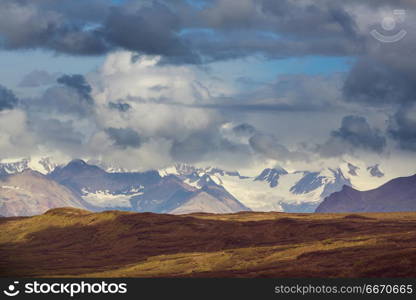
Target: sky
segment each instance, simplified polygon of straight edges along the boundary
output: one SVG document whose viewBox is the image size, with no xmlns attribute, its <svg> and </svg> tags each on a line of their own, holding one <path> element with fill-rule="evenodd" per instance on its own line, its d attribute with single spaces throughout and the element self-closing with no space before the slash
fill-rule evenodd
<svg viewBox="0 0 416 300">
<path fill-rule="evenodd" d="M 121 1 L 89 0 L 2 0 L 0 4 L 0 159 L 16 159 L 24 157 L 50 157 L 62 162 L 77 158 L 100 161 L 103 165 L 139 170 L 164 168 L 176 163 L 186 163 L 255 173 L 265 167 L 281 166 L 290 170 L 318 170 L 348 162 L 370 166 L 378 165 L 390 177 L 415 174 L 416 134 L 416 54 L 415 20 L 416 2 L 412 0 L 345 1 L 337 0 L 197 0 L 129 0 Z"/>
</svg>

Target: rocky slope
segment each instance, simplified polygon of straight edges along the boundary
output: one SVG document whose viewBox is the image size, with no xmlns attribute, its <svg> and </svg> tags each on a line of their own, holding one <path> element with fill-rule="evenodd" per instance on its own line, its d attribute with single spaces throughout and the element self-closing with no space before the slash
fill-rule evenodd
<svg viewBox="0 0 416 300">
<path fill-rule="evenodd" d="M 70 190 L 38 172 L 29 170 L 19 173 L 0 177 L 0 215 L 7 216 L 26 216 L 40 214 L 52 208 L 69 206 L 79 208 L 93 208 Z"/>
<path fill-rule="evenodd" d="M 122 173 L 109 173 L 97 166 L 89 164 L 81 160 L 73 160 L 66 166 L 56 168 L 48 177 L 66 186 L 90 204 L 101 209 L 98 210 L 115 209 L 142 212 L 169 213 L 177 214 L 195 212 L 224 213 L 243 211 L 249 210 L 223 188 L 213 182 L 199 187 L 195 187 L 188 184 L 175 175 L 161 177 L 157 171 Z"/>
</svg>

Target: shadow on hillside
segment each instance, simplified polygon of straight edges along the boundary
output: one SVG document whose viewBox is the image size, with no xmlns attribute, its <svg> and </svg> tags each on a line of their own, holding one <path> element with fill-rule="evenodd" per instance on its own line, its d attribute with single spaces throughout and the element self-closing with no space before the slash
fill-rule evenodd
<svg viewBox="0 0 416 300">
<path fill-rule="evenodd" d="M 25 242 L 19 243 L 0 244 L 0 277 L 25 276 L 69 276 L 116 269 L 131 264 L 141 262 L 152 256 L 196 252 L 213 252 L 222 250 L 242 248 L 301 244 L 330 239 L 346 240 L 359 236 L 374 236 L 388 233 L 395 234 L 415 231 L 416 222 L 402 221 L 382 221 L 369 218 L 341 218 L 326 220 L 308 220 L 285 218 L 274 220 L 250 221 L 246 222 L 199 219 L 189 216 L 146 214 L 124 214 L 116 216 L 113 220 L 83 225 L 82 216 L 78 224 L 62 227 L 53 226 L 41 231 L 30 234 Z M 377 254 L 370 251 L 389 252 L 381 247 L 371 250 L 364 248 L 339 252 L 315 252 L 299 256 L 296 261 L 289 261 L 271 270 L 253 270 L 242 273 L 224 272 L 208 274 L 200 273 L 194 275 L 227 277 L 234 276 L 254 276 L 273 277 L 279 274 L 283 276 L 313 276 L 317 273 L 326 276 L 336 276 L 333 271 L 328 273 L 324 270 L 335 269 L 339 276 L 341 266 L 366 257 L 371 264 L 371 257 Z M 404 245 L 403 239 L 397 239 L 393 244 Z M 411 244 L 406 244 L 409 248 L 416 247 L 416 240 Z M 411 256 L 415 265 L 416 257 Z M 398 253 L 394 247 L 393 252 Z"/>
</svg>

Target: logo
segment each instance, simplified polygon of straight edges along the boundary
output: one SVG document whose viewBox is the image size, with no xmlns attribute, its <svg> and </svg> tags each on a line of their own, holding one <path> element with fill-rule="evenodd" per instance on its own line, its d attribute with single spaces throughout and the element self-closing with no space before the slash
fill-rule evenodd
<svg viewBox="0 0 416 300">
<path fill-rule="evenodd" d="M 20 291 L 16 289 L 16 287 L 19 283 L 18 281 L 14 281 L 14 283 L 9 285 L 7 290 L 5 290 L 3 291 L 5 295 L 10 296 L 8 297 L 13 297 L 19 294 L 20 292 Z"/>
<path fill-rule="evenodd" d="M 404 23 L 406 15 L 406 11 L 397 9 L 398 10 L 394 10 L 392 15 L 384 17 L 381 23 L 382 30 L 386 32 L 390 32 L 396 29 L 397 23 Z M 370 33 L 374 38 L 381 42 L 386 43 L 393 43 L 397 42 L 401 40 L 406 36 L 407 32 L 406 30 L 401 30 L 395 34 L 391 35 L 386 35 L 374 29 Z"/>
</svg>

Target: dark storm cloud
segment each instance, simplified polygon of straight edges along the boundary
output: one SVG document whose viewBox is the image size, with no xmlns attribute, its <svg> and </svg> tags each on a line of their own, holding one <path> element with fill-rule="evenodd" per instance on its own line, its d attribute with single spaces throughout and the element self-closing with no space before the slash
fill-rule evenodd
<svg viewBox="0 0 416 300">
<path fill-rule="evenodd" d="M 256 129 L 255 127 L 251 125 L 246 123 L 243 123 L 233 127 L 233 132 L 239 136 L 251 136 L 256 133 Z"/>
<path fill-rule="evenodd" d="M 17 98 L 12 91 L 0 85 L 0 111 L 8 109 L 12 109 L 18 104 L 18 100 Z"/>
<path fill-rule="evenodd" d="M 398 142 L 399 147 L 404 150 L 407 150 L 416 152 L 416 105 L 415 103 L 402 106 L 390 119 L 388 131 L 391 137 Z"/>
<path fill-rule="evenodd" d="M 0 2 L 0 45 L 6 49 L 28 49 L 37 48 L 50 49 L 58 52 L 79 55 L 92 55 L 103 54 L 109 50 L 105 41 L 102 39 L 97 31 L 88 27 L 89 22 L 81 17 L 87 11 L 92 12 L 97 6 L 97 1 L 83 1 L 91 4 L 83 4 L 79 1 L 26 1 L 22 0 L 18 1 L 5 0 Z M 66 5 L 68 8 L 70 2 L 74 9 L 79 8 L 78 13 L 67 11 L 63 9 Z M 60 2 L 64 6 L 59 7 L 56 2 Z"/>
<path fill-rule="evenodd" d="M 323 0 L 306 4 L 302 1 L 247 0 L 242 3 L 228 0 L 208 1 L 203 7 L 194 5 L 189 1 L 182 0 L 168 1 L 128 1 L 124 4 L 112 5 L 110 1 L 71 1 L 67 0 L 53 1 L 15 1 L 5 0 L 0 3 L 0 38 L 2 47 L 9 49 L 21 49 L 42 48 L 77 55 L 97 55 L 121 48 L 146 54 L 164 56 L 162 62 L 181 63 L 195 63 L 240 57 L 257 54 L 273 58 L 280 58 L 307 55 L 353 55 L 365 53 L 367 35 L 363 36 L 359 33 L 355 19 L 350 14 L 349 5 L 342 1 L 329 1 Z M 380 6 L 384 3 L 375 4 L 352 1 L 364 5 Z"/>
<path fill-rule="evenodd" d="M 343 88 L 347 100 L 356 102 L 372 106 L 395 105 L 416 101 L 416 64 L 412 57 L 404 58 L 411 53 L 403 53 L 399 49 L 396 58 L 391 57 L 387 59 L 382 57 L 366 57 L 359 60 L 354 66 L 350 72 Z M 402 55 L 405 57 L 400 57 Z"/>
<path fill-rule="evenodd" d="M 416 51 L 416 24 L 414 21 L 416 2 L 412 1 L 401 1 L 399 6 L 395 6 L 406 10 L 407 17 L 405 22 L 397 31 L 404 29 L 407 33 L 403 39 L 397 42 L 389 44 L 379 42 L 374 40 L 375 45 L 367 49 L 366 54 L 362 56 L 358 59 L 349 73 L 343 87 L 343 93 L 347 102 L 354 103 L 377 109 L 382 108 L 389 117 L 389 123 L 388 132 L 390 137 L 397 141 L 399 147 L 404 150 L 412 151 L 416 151 L 416 135 L 414 117 L 414 108 L 416 101 L 416 62 L 413 55 Z M 393 33 L 386 32 L 387 36 Z"/>
<path fill-rule="evenodd" d="M 103 26 L 102 33 L 108 42 L 122 48 L 143 53 L 173 58 L 183 62 L 197 62 L 196 58 L 184 40 L 179 37 L 178 33 L 182 27 L 180 17 L 164 4 L 154 1 L 151 5 L 142 7 L 136 11 L 131 11 L 122 7 L 118 8 L 112 8 L 110 13 Z"/>
<path fill-rule="evenodd" d="M 22 80 L 19 84 L 20 87 L 38 87 L 55 83 L 57 79 L 60 75 L 57 73 L 52 74 L 46 71 L 42 70 L 35 70 L 25 75 Z"/>
<path fill-rule="evenodd" d="M 178 34 L 181 29 L 181 17 L 179 13 L 174 11 L 161 1 L 151 1 L 146 4 L 132 6 L 128 4 L 115 6 L 109 1 L 70 1 L 66 0 L 54 1 L 11 1 L 7 0 L 0 3 L 0 46 L 6 49 L 27 49 L 38 48 L 49 49 L 61 53 L 76 55 L 101 55 L 120 48 L 152 55 L 162 55 L 172 61 L 196 63 L 197 59 L 188 45 Z"/>
<path fill-rule="evenodd" d="M 385 137 L 381 135 L 380 131 L 372 128 L 364 117 L 356 116 L 347 116 L 343 118 L 341 126 L 338 130 L 332 132 L 332 137 L 338 138 L 351 144 L 356 147 L 368 149 L 372 150 L 376 152 L 381 152 L 385 146 L 386 142 Z"/>
<path fill-rule="evenodd" d="M 330 139 L 324 144 L 319 146 L 318 149 L 321 155 L 326 157 L 337 156 L 346 153 L 350 153 L 356 150 L 361 149 L 378 153 L 381 153 L 384 149 L 386 145 L 386 139 L 379 130 L 371 127 L 366 118 L 359 116 L 350 115 L 343 118 L 340 129 L 332 131 Z"/>
<path fill-rule="evenodd" d="M 180 0 L 129 1 L 115 5 L 108 1 L 59 0 L 19 1 L 4 0 L 0 2 L 0 45 L 7 49 L 24 49 L 41 48 L 76 55 L 98 55 L 122 48 L 142 54 L 159 55 L 163 57 L 162 62 L 177 63 L 197 63 L 236 58 L 258 54 L 270 58 L 282 58 L 309 55 L 323 55 L 336 56 L 365 55 L 368 50 L 368 41 L 372 39 L 368 32 L 361 33 L 351 7 L 359 5 L 373 9 L 386 7 L 390 4 L 399 5 L 404 9 L 412 10 L 416 6 L 410 1 L 337 1 L 320 0 L 311 2 L 282 0 L 249 0 L 245 1 L 217 0 L 208 1 L 202 6 L 194 5 L 192 1 Z"/>
<path fill-rule="evenodd" d="M 120 102 L 109 102 L 108 107 L 111 109 L 117 110 L 121 112 L 126 112 L 131 109 L 131 105 L 130 104 L 119 101 Z"/>
<path fill-rule="evenodd" d="M 125 148 L 129 147 L 136 148 L 140 147 L 141 143 L 141 139 L 139 134 L 134 130 L 130 128 L 107 128 L 105 131 L 110 138 L 114 143 L 117 147 Z"/>
<path fill-rule="evenodd" d="M 84 76 L 77 74 L 73 75 L 64 75 L 58 78 L 57 82 L 66 86 L 72 88 L 78 92 L 84 99 L 90 102 L 92 102 L 93 101 L 90 94 L 92 90 L 91 86 L 88 84 L 84 77 Z"/>
<path fill-rule="evenodd" d="M 280 58 L 307 55 L 350 55 L 360 53 L 364 50 L 365 40 L 357 31 L 355 21 L 346 9 L 346 5 L 324 1 L 318 1 L 306 4 L 300 1 L 252 0 L 237 5 L 232 1 L 212 1 L 208 8 L 200 12 L 200 27 L 214 29 L 216 34 L 210 31 L 200 31 L 192 32 L 187 36 L 195 47 L 205 56 L 213 60 L 234 58 L 255 54 L 261 54 L 271 58 Z"/>
</svg>

